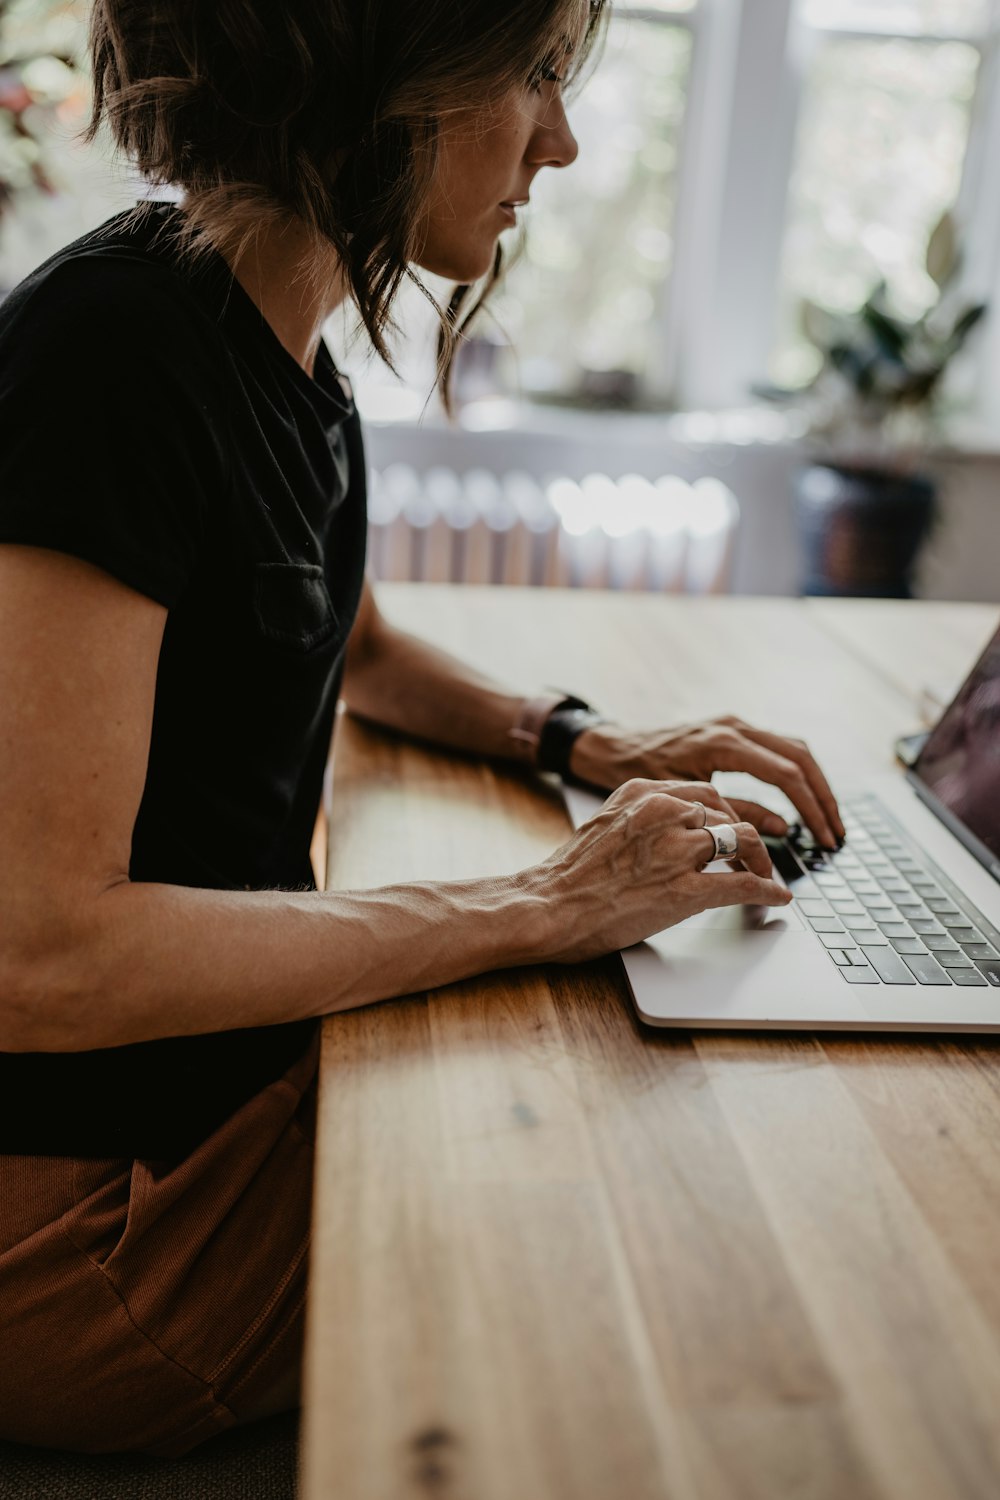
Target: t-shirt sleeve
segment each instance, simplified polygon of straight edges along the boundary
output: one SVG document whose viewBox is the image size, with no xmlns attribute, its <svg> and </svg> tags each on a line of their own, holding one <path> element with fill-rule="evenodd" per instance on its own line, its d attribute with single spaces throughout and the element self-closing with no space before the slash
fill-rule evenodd
<svg viewBox="0 0 1000 1500">
<path fill-rule="evenodd" d="M 178 600 L 201 557 L 209 515 L 227 500 L 229 488 L 229 447 L 219 333 L 166 269 L 136 260 L 86 256 L 65 261 L 20 285 L 0 310 L 0 541 L 54 548 L 93 563 L 169 608 Z"/>
</svg>

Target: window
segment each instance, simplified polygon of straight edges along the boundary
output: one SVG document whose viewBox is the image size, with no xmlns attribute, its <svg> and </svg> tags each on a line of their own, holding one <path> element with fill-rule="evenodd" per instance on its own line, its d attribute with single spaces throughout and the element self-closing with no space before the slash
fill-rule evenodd
<svg viewBox="0 0 1000 1500">
<path fill-rule="evenodd" d="M 934 293 L 922 267 L 928 232 L 943 209 L 957 203 L 966 254 L 965 291 L 994 308 L 958 374 L 983 415 L 1000 429 L 1000 113 L 1000 0 L 617 0 L 603 59 L 569 112 L 582 152 L 572 170 L 539 174 L 527 215 L 525 249 L 494 302 L 498 327 L 480 324 L 483 339 L 510 339 L 511 352 L 480 346 L 466 362 L 467 387 L 568 400 L 588 394 L 689 410 L 744 407 L 761 379 L 794 384 L 810 375 L 817 356 L 800 330 L 801 299 L 851 309 L 884 277 L 905 314 L 919 313 Z M 47 254 L 135 198 L 136 184 L 101 148 L 85 154 L 71 140 L 86 116 L 86 97 L 77 92 L 50 108 L 52 173 L 65 189 L 57 199 L 24 195 L 0 223 L 0 285 L 16 280 Z M 432 382 L 432 313 L 411 287 L 397 310 L 409 337 L 400 347 L 400 383 L 356 346 L 345 355 L 367 414 L 387 419 L 418 417 Z M 80 54 L 84 0 L 6 0 L 5 27 L 74 26 Z"/>
<path fill-rule="evenodd" d="M 514 383 L 530 393 L 574 393 L 615 374 L 626 391 L 649 372 L 650 329 L 662 318 L 673 253 L 673 215 L 692 52 L 692 33 L 685 15 L 693 6 L 661 0 L 640 9 L 624 5 L 614 10 L 600 66 L 569 107 L 570 123 L 580 143 L 580 160 L 568 171 L 541 171 L 534 186 L 523 251 L 496 302 L 498 321 L 517 351 Z"/>
<path fill-rule="evenodd" d="M 464 395 L 506 393 L 553 399 L 633 397 L 656 384 L 659 332 L 667 321 L 674 253 L 674 227 L 698 14 L 706 0 L 619 0 L 613 11 L 600 64 L 568 106 L 570 124 L 580 143 L 580 160 L 567 171 L 541 170 L 534 183 L 524 231 L 511 231 L 507 244 L 512 264 L 475 331 L 483 343 L 462 353 L 458 383 Z M 393 346 L 399 380 L 376 361 L 362 359 L 363 342 L 350 347 L 350 319 L 333 319 L 329 335 L 354 380 L 363 414 L 383 421 L 418 417 L 433 377 L 434 318 L 422 296 L 406 287 L 397 302 L 396 319 L 406 336 Z M 422 272 L 421 279 L 441 302 L 450 289 Z"/>
<path fill-rule="evenodd" d="M 879 280 L 885 280 L 901 313 L 917 316 L 935 300 L 937 289 L 923 268 L 927 238 L 941 214 L 959 199 L 988 14 L 982 0 L 808 0 L 804 7 L 804 79 L 780 276 L 778 335 L 770 372 L 780 384 L 798 384 L 814 374 L 819 357 L 801 332 L 800 305 L 807 298 L 837 311 L 857 308 Z"/>
</svg>

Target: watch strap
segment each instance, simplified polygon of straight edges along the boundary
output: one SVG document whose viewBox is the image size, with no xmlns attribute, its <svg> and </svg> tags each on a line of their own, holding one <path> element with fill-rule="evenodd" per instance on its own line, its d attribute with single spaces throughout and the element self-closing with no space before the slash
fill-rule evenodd
<svg viewBox="0 0 1000 1500">
<path fill-rule="evenodd" d="M 539 768 L 566 776 L 570 775 L 570 756 L 573 745 L 578 737 L 587 730 L 606 721 L 593 707 L 581 699 L 570 696 L 557 705 L 547 717 L 541 731 L 536 762 Z"/>
<path fill-rule="evenodd" d="M 563 694 L 552 693 L 523 701 L 516 725 L 507 731 L 512 756 L 533 766 L 537 764 L 540 738 L 545 723 L 554 710 L 569 701 Z"/>
</svg>

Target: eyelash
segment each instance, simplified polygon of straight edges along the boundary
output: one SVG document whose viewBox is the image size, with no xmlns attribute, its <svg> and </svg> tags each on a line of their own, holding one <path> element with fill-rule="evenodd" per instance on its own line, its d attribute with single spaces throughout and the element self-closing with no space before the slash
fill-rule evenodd
<svg viewBox="0 0 1000 1500">
<path fill-rule="evenodd" d="M 531 79 L 532 86 L 538 88 L 545 82 L 561 85 L 565 82 L 565 76 L 557 73 L 554 67 L 548 63 L 542 63 L 535 71 Z"/>
</svg>

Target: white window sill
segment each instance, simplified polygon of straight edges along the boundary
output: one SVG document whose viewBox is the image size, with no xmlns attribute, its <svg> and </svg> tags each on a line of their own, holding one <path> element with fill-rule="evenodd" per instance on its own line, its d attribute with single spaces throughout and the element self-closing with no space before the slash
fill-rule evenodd
<svg viewBox="0 0 1000 1500">
<path fill-rule="evenodd" d="M 382 427 L 421 428 L 439 433 L 533 435 L 567 440 L 612 437 L 616 445 L 631 440 L 643 447 L 660 442 L 694 451 L 758 448 L 795 449 L 813 453 L 803 416 L 764 404 L 713 411 L 662 412 L 598 410 L 496 398 L 468 402 L 451 423 L 436 402 L 428 403 L 418 394 L 402 388 L 383 387 L 362 394 L 358 402 L 366 425 Z M 967 459 L 994 459 L 1000 456 L 1000 433 L 971 418 L 958 418 L 949 426 L 945 442 L 935 445 L 931 454 L 958 454 Z"/>
</svg>

